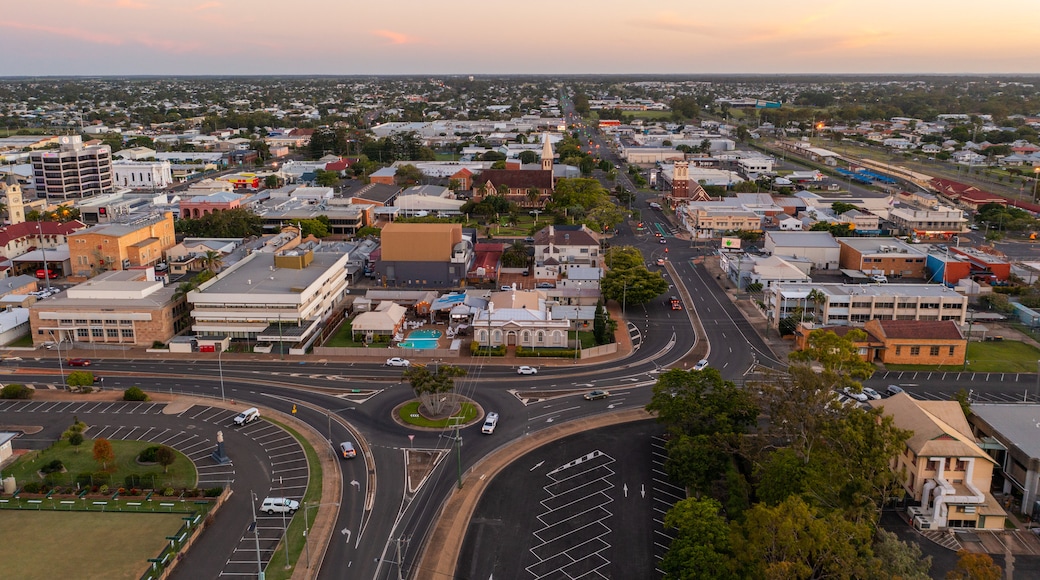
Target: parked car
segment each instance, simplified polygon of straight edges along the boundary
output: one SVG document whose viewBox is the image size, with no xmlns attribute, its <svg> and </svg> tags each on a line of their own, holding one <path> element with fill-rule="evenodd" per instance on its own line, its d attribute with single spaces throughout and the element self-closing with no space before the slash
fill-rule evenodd
<svg viewBox="0 0 1040 580">
<path fill-rule="evenodd" d="M 887 283 L 888 281 L 886 276 L 884 275 L 877 274 L 871 276 L 871 280 L 877 283 Z"/>
<path fill-rule="evenodd" d="M 233 421 L 235 425 L 240 426 L 250 423 L 260 418 L 260 413 L 258 409 L 254 407 L 245 410 L 235 417 Z"/>
<path fill-rule="evenodd" d="M 848 397 L 854 399 L 859 402 L 865 402 L 868 400 L 868 396 L 862 392 L 855 392 L 850 388 L 846 387 L 842 392 Z"/>
<path fill-rule="evenodd" d="M 496 428 L 499 417 L 498 412 L 489 412 L 486 416 L 485 421 L 482 427 L 482 434 L 492 434 Z"/>
<path fill-rule="evenodd" d="M 513 289 L 512 286 L 506 285 L 504 285 L 500 287 L 501 292 L 502 291 L 510 291 Z"/>
<path fill-rule="evenodd" d="M 886 396 L 893 396 L 897 394 L 906 392 L 902 388 L 897 385 L 889 385 L 886 389 Z"/>
<path fill-rule="evenodd" d="M 594 390 L 584 394 L 584 399 L 590 401 L 609 397 L 609 392 L 605 390 Z"/>
<path fill-rule="evenodd" d="M 89 359 L 79 358 L 72 359 L 68 359 L 66 363 L 70 366 L 79 367 L 84 367 L 91 366 L 91 362 Z"/>
<path fill-rule="evenodd" d="M 537 283 L 536 287 L 540 289 L 551 289 L 555 288 L 555 285 L 547 282 Z"/>
<path fill-rule="evenodd" d="M 696 371 L 701 371 L 708 367 L 709 363 L 707 359 L 703 359 L 698 361 L 692 369 Z"/>
<path fill-rule="evenodd" d="M 534 367 L 524 365 L 526 366 L 521 366 L 517 369 L 517 373 L 521 375 L 533 375 L 537 374 L 537 369 Z"/>
<path fill-rule="evenodd" d="M 276 513 L 294 513 L 298 510 L 300 503 L 297 501 L 286 498 L 274 497 L 268 497 L 263 500 L 260 511 L 269 515 Z"/>
<path fill-rule="evenodd" d="M 399 357 L 393 357 L 386 360 L 386 366 L 399 367 L 410 367 L 410 361 Z"/>
<path fill-rule="evenodd" d="M 338 451 L 341 459 L 348 459 L 356 457 L 356 450 L 351 442 L 341 442 L 338 446 Z"/>
<path fill-rule="evenodd" d="M 874 400 L 878 400 L 882 398 L 880 393 L 869 387 L 863 387 L 862 392 L 870 399 Z"/>
</svg>

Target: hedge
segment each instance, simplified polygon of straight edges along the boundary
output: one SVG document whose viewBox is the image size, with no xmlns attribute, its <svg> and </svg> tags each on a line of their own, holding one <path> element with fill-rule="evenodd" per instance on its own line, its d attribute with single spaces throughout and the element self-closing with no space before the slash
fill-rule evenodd
<svg viewBox="0 0 1040 580">
<path fill-rule="evenodd" d="M 577 358 L 575 349 L 555 348 L 525 348 L 518 345 L 516 352 L 516 357 L 540 357 L 563 358 Z"/>
</svg>

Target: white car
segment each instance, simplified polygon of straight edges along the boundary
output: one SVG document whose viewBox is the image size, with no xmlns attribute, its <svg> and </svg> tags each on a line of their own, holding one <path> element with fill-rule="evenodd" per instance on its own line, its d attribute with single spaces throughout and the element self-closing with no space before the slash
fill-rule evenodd
<svg viewBox="0 0 1040 580">
<path fill-rule="evenodd" d="M 709 366 L 708 359 L 701 359 L 693 368 L 693 370 L 697 371 L 701 371 Z"/>
<path fill-rule="evenodd" d="M 517 373 L 521 375 L 533 375 L 537 374 L 537 370 L 535 367 L 527 366 L 521 366 L 517 369 Z"/>
<path fill-rule="evenodd" d="M 298 501 L 285 498 L 269 497 L 264 499 L 259 511 L 270 515 L 276 513 L 295 513 L 298 509 L 300 505 Z"/>
<path fill-rule="evenodd" d="M 848 388 L 844 388 L 843 393 L 848 397 L 854 399 L 859 402 L 866 402 L 869 396 L 862 392 L 856 392 Z"/>
<path fill-rule="evenodd" d="M 882 398 L 880 394 L 875 390 L 871 388 L 867 387 L 863 387 L 862 392 L 870 399 L 874 400 L 878 400 Z"/>
<path fill-rule="evenodd" d="M 486 416 L 485 422 L 482 427 L 482 434 L 492 434 L 496 428 L 499 417 L 498 413 L 494 412 L 489 412 Z"/>
<path fill-rule="evenodd" d="M 410 367 L 410 361 L 399 357 L 394 357 L 386 360 L 386 366 L 399 367 Z"/>
</svg>

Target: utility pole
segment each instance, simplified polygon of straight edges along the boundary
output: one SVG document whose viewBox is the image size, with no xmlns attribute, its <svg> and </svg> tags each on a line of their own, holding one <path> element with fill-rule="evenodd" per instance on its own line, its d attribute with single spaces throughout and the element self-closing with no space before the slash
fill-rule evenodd
<svg viewBox="0 0 1040 580">
<path fill-rule="evenodd" d="M 457 487 L 461 490 L 463 486 L 461 476 L 462 476 L 461 455 L 462 438 L 461 436 L 460 425 L 455 425 L 456 435 L 455 440 L 456 444 L 457 458 L 458 472 Z"/>
<path fill-rule="evenodd" d="M 258 535 L 258 525 L 256 513 L 256 503 L 257 497 L 251 489 L 250 494 L 253 520 L 252 525 L 254 534 L 256 554 L 258 570 L 258 580 L 264 580 L 265 576 L 262 566 L 260 555 L 260 551 Z"/>
</svg>

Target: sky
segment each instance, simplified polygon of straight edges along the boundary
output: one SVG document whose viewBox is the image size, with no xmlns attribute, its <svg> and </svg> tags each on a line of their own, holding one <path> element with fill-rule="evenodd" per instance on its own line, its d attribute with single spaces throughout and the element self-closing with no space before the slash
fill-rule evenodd
<svg viewBox="0 0 1040 580">
<path fill-rule="evenodd" d="M 0 76 L 192 75 L 511 74 L 642 74 L 925 73 L 1040 74 L 1040 27 L 1036 19 L 1036 0 L 1003 0 L 992 5 L 974 0 L 871 0 L 867 1 L 745 0 L 738 2 L 696 2 L 689 0 L 525 0 L 521 2 L 474 0 L 94 0 L 13 1 L 0 12 Z"/>
</svg>

